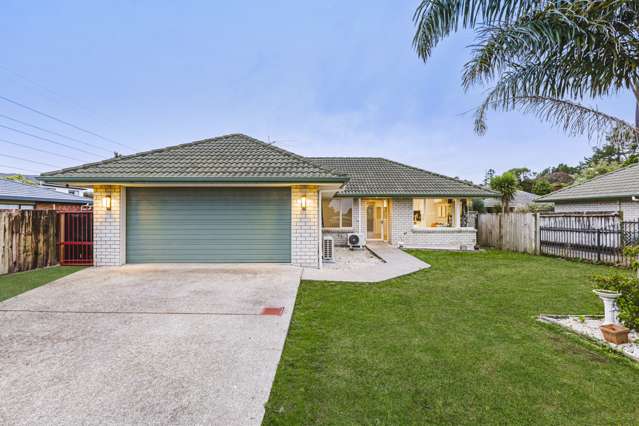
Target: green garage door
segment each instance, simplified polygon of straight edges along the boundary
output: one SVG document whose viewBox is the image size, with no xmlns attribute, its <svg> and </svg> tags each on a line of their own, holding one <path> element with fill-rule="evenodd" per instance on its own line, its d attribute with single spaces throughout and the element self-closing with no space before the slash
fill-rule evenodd
<svg viewBox="0 0 639 426">
<path fill-rule="evenodd" d="M 264 262 L 289 263 L 291 258 L 291 200 L 289 188 L 215 188 L 126 188 L 126 251 L 127 263 L 191 262 Z"/>
</svg>

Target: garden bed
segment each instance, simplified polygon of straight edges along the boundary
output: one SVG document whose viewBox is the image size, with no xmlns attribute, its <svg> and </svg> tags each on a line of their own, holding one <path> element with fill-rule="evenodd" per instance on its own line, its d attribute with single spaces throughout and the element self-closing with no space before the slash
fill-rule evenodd
<svg viewBox="0 0 639 426">
<path fill-rule="evenodd" d="M 595 316 L 560 315 L 540 315 L 539 320 L 547 323 L 556 324 L 571 331 L 606 345 L 632 359 L 639 362 L 639 334 L 635 331 L 629 332 L 629 343 L 618 345 L 608 342 L 604 339 L 602 333 L 599 328 L 603 322 L 603 317 Z"/>
</svg>

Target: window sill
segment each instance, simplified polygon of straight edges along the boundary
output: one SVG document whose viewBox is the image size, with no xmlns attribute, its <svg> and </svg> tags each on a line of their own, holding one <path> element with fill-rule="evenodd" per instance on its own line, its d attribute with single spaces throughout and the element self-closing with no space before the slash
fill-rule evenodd
<svg viewBox="0 0 639 426">
<path fill-rule="evenodd" d="M 414 226 L 412 229 L 412 232 L 417 233 L 475 233 L 477 229 L 470 227 L 418 227 Z"/>
<path fill-rule="evenodd" d="M 323 226 L 322 231 L 327 232 L 353 232 L 353 227 L 340 228 L 332 227 L 324 227 Z"/>
</svg>

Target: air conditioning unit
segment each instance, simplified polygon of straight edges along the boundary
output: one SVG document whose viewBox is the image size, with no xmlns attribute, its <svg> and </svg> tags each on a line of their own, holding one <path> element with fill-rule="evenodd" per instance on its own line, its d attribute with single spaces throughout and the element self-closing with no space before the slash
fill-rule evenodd
<svg viewBox="0 0 639 426">
<path fill-rule="evenodd" d="M 329 236 L 323 236 L 322 253 L 322 257 L 323 261 L 330 262 L 334 262 L 334 241 L 333 237 Z"/>
<path fill-rule="evenodd" d="M 365 239 L 363 234 L 352 233 L 348 233 L 350 234 L 347 234 L 347 243 L 350 248 L 363 248 L 365 244 Z"/>
</svg>

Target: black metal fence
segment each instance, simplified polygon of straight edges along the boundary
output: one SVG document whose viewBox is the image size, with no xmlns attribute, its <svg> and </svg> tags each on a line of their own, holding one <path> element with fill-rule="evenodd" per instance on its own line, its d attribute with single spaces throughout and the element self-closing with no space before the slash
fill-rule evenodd
<svg viewBox="0 0 639 426">
<path fill-rule="evenodd" d="M 601 263 L 620 265 L 627 265 L 629 261 L 622 252 L 626 246 L 639 244 L 639 221 L 623 221 L 620 213 L 586 213 L 582 214 L 568 213 L 556 213 L 540 215 L 539 234 L 540 251 L 542 254 Z"/>
</svg>

